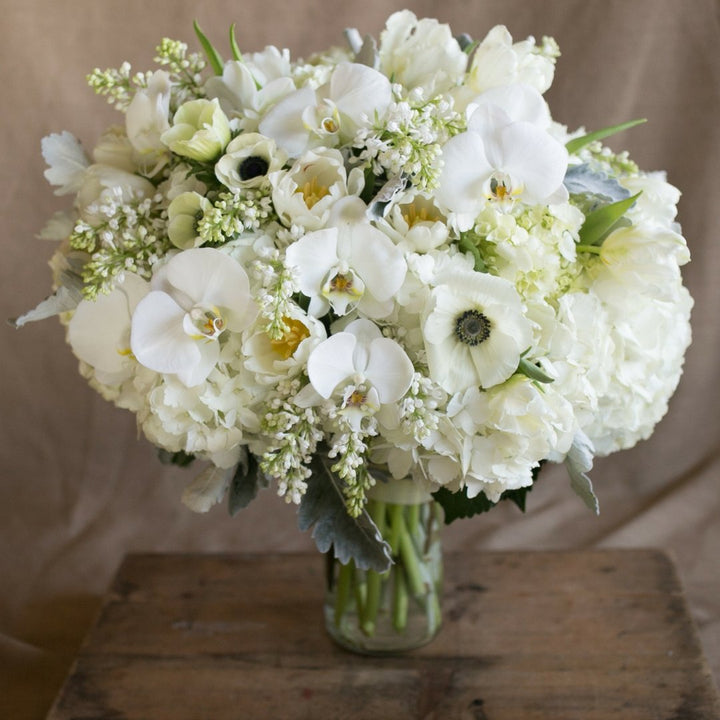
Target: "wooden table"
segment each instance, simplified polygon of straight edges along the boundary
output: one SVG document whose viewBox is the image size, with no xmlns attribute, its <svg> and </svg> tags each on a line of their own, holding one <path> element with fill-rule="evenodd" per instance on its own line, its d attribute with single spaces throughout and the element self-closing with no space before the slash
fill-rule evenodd
<svg viewBox="0 0 720 720">
<path fill-rule="evenodd" d="M 129 555 L 123 563 L 99 615 L 49 716 L 49 720 L 117 720 L 334 719 L 603 720 L 719 720 L 720 701 L 705 662 L 673 564 L 659 551 L 458 553 L 446 557 L 445 626 L 433 644 L 402 657 L 368 659 L 336 648 L 324 632 L 321 612 L 325 563 L 320 555 Z"/>
</svg>

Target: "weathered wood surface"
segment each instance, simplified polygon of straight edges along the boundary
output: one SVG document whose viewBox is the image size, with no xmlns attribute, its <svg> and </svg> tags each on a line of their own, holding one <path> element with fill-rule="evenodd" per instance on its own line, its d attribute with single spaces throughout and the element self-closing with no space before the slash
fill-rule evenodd
<svg viewBox="0 0 720 720">
<path fill-rule="evenodd" d="M 324 560 L 316 555 L 131 555 L 125 559 L 104 605 L 49 716 L 49 720 L 143 720 L 334 719 L 603 720 L 719 720 L 720 703 L 701 650 L 674 567 L 664 554 L 654 551 L 563 552 L 458 554 L 446 556 L 445 626 L 433 644 L 400 658 L 365 658 L 338 649 L 324 633 L 322 615 Z"/>
</svg>

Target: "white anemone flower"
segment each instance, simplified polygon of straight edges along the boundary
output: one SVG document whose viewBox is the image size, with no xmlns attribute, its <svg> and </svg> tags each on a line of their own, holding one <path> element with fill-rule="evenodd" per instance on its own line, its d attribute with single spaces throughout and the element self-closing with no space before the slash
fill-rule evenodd
<svg viewBox="0 0 720 720">
<path fill-rule="evenodd" d="M 510 202 L 516 199 L 533 204 L 563 203 L 568 197 L 563 181 L 568 163 L 568 154 L 564 146 L 546 131 L 546 115 L 543 111 L 544 102 L 530 86 L 516 86 L 517 90 L 491 91 L 503 105 L 484 101 L 481 96 L 468 122 L 468 130 L 450 139 L 443 147 L 443 166 L 436 195 L 441 204 L 456 215 L 457 226 L 462 230 L 470 229 L 477 215 L 488 201 Z M 503 106 L 513 113 L 513 118 Z"/>
<path fill-rule="evenodd" d="M 433 289 L 430 298 L 430 307 L 422 324 L 430 377 L 449 393 L 455 393 L 473 386 L 488 388 L 505 381 L 517 370 L 521 356 L 532 344 L 532 332 L 530 323 L 523 314 L 521 300 L 514 286 L 504 279 L 478 272 L 469 272 L 447 277 L 444 282 Z"/>
<path fill-rule="evenodd" d="M 307 372 L 313 390 L 322 398 L 326 400 L 337 393 L 341 399 L 341 413 L 348 417 L 352 425 L 358 429 L 362 418 L 374 414 L 383 405 L 396 402 L 405 395 L 411 384 L 414 372 L 412 363 L 402 347 L 394 340 L 384 337 L 378 327 L 371 321 L 362 318 L 349 323 L 345 329 L 322 342 L 311 352 L 307 364 Z"/>
<path fill-rule="evenodd" d="M 161 373 L 174 374 L 187 387 L 198 385 L 206 379 L 216 364 L 220 354 L 220 338 L 224 332 L 239 333 L 249 326 L 256 316 L 256 308 L 250 296 L 248 276 L 240 264 L 221 251 L 211 248 L 198 248 L 183 251 L 173 257 L 153 278 L 153 290 L 138 304 L 132 319 L 131 345 L 133 354 L 142 365 Z"/>
<path fill-rule="evenodd" d="M 407 265 L 401 250 L 384 234 L 365 221 L 343 222 L 337 227 L 330 227 L 308 233 L 287 248 L 286 263 L 297 270 L 298 289 L 310 299 L 308 314 L 321 318 L 331 307 L 337 315 L 342 316 L 355 308 L 368 317 L 377 318 L 386 317 L 392 310 L 394 296 L 403 284 L 407 270 Z M 351 204 L 355 198 L 347 198 L 347 204 Z"/>
<path fill-rule="evenodd" d="M 328 83 L 316 90 L 306 86 L 286 96 L 270 109 L 259 124 L 259 132 L 271 138 L 293 158 L 298 157 L 308 149 L 321 146 L 330 147 L 352 140 L 360 127 L 370 126 L 376 119 L 384 114 L 392 99 L 391 83 L 385 75 L 367 66 L 353 63 L 342 62 L 335 67 Z"/>
<path fill-rule="evenodd" d="M 112 386 L 118 385 L 131 376 L 136 365 L 130 345 L 131 317 L 137 305 L 150 290 L 149 282 L 132 273 L 125 273 L 109 294 L 99 294 L 95 300 L 82 300 L 75 310 L 68 327 L 68 341 L 76 357 L 91 366 L 98 381 L 104 384 Z"/>
</svg>

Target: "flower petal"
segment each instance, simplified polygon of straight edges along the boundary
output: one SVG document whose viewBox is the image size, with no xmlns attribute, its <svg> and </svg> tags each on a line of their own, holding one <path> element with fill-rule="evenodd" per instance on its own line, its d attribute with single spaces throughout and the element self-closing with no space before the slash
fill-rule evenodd
<svg viewBox="0 0 720 720">
<path fill-rule="evenodd" d="M 478 210 L 483 201 L 483 185 L 494 171 L 487 158 L 483 141 L 479 134 L 472 132 L 466 132 L 451 138 L 443 147 L 443 166 L 436 194 L 438 201 L 451 211 L 464 213 Z"/>
<path fill-rule="evenodd" d="M 289 157 L 298 157 L 308 148 L 309 132 L 303 121 L 303 113 L 306 108 L 315 106 L 317 102 L 315 90 L 307 86 L 288 95 L 278 102 L 265 116 L 258 126 L 260 133 L 275 140 L 276 144 L 288 153 Z"/>
<path fill-rule="evenodd" d="M 377 391 L 380 403 L 391 403 L 400 399 L 407 391 L 411 384 L 414 371 L 412 363 L 402 347 L 395 341 L 389 338 L 381 337 L 372 341 L 369 348 L 367 365 L 365 369 L 365 375 L 367 379 Z"/>
<path fill-rule="evenodd" d="M 131 340 L 131 349 L 138 362 L 147 367 L 158 372 L 176 374 L 198 364 L 202 359 L 198 344 L 183 331 L 183 319 L 185 312 L 170 296 L 163 292 L 152 291 L 139 302 L 132 317 Z"/>
<path fill-rule="evenodd" d="M 350 333 L 342 332 L 332 336 L 318 345 L 308 358 L 307 369 L 308 376 L 312 385 L 321 396 L 326 399 L 330 397 L 338 384 L 354 375 L 356 370 L 353 361 L 353 354 L 358 339 Z"/>
</svg>

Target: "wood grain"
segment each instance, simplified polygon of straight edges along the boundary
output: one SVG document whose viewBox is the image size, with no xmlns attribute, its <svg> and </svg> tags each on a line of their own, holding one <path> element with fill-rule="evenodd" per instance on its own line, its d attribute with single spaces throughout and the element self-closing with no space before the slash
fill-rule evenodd
<svg viewBox="0 0 720 720">
<path fill-rule="evenodd" d="M 720 703 L 697 638 L 674 566 L 660 551 L 616 551 L 454 554 L 446 557 L 445 626 L 433 644 L 402 657 L 362 658 L 336 647 L 323 630 L 324 561 L 319 555 L 131 555 L 125 559 L 102 609 L 49 716 L 49 720 L 219 720 L 245 718 L 383 720 L 387 718 L 505 720 L 719 720 Z"/>
</svg>

